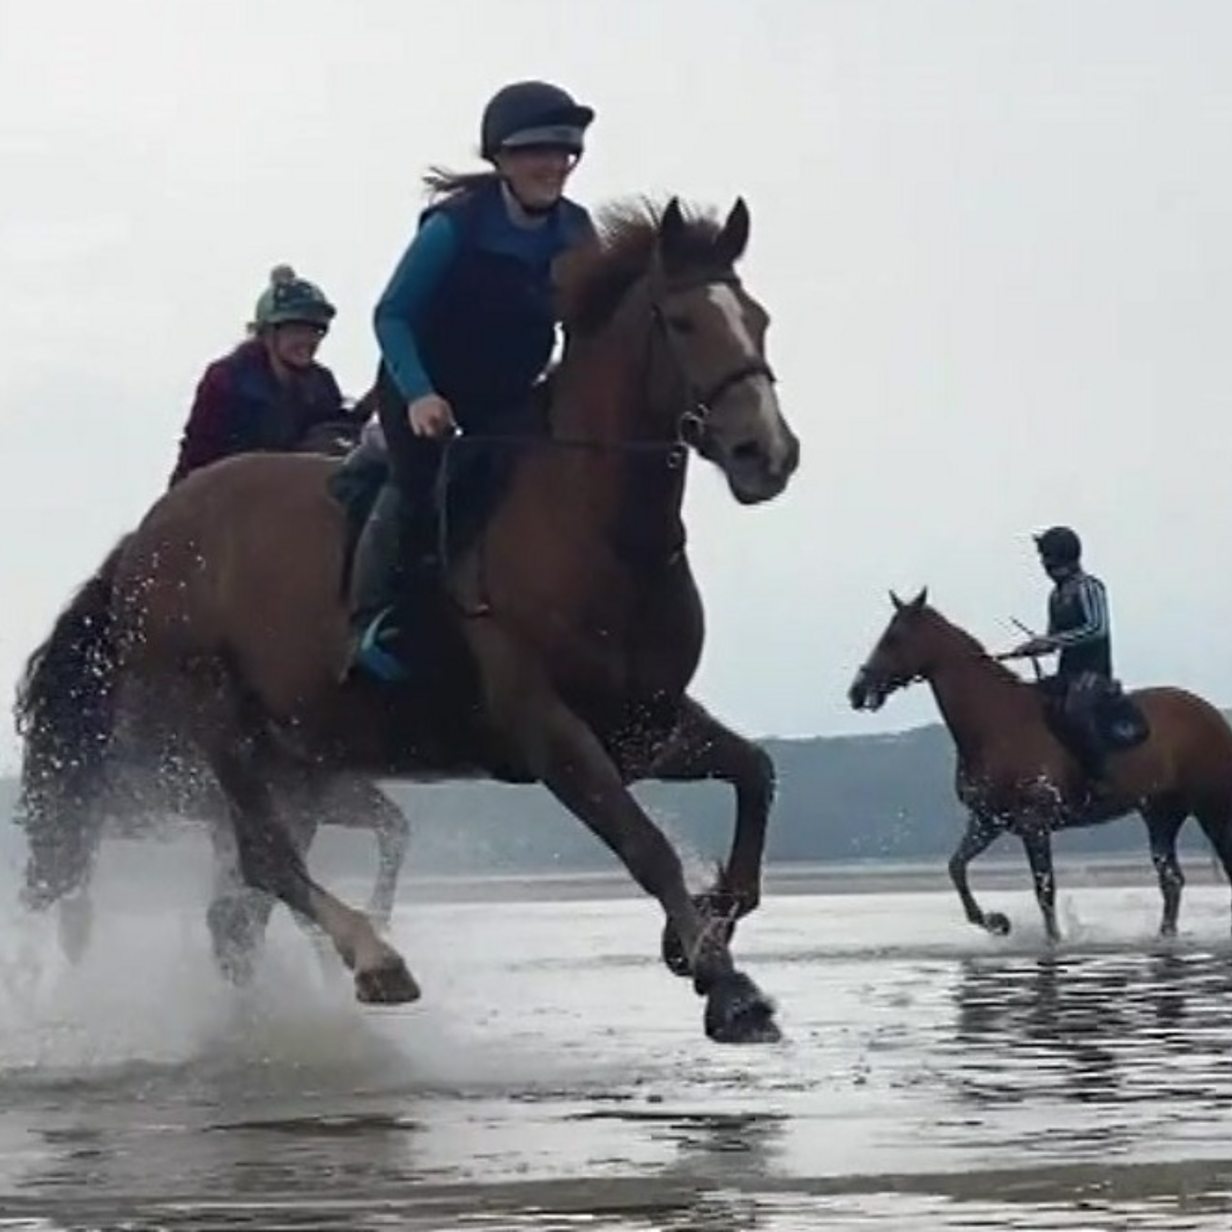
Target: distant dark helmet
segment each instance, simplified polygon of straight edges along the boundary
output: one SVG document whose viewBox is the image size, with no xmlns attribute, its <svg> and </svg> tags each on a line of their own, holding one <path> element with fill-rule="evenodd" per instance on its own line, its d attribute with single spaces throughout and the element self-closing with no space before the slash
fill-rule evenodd
<svg viewBox="0 0 1232 1232">
<path fill-rule="evenodd" d="M 585 130 L 594 119 L 594 109 L 577 103 L 569 93 L 557 86 L 541 81 L 522 81 L 505 86 L 494 95 L 484 109 L 481 126 L 481 155 L 490 160 L 503 149 L 531 146 L 556 146 L 578 155 L 582 154 Z"/>
<path fill-rule="evenodd" d="M 1047 564 L 1069 565 L 1079 563 L 1082 551 L 1082 546 L 1078 535 L 1071 528 L 1064 526 L 1054 526 L 1034 538 L 1041 559 Z"/>
</svg>

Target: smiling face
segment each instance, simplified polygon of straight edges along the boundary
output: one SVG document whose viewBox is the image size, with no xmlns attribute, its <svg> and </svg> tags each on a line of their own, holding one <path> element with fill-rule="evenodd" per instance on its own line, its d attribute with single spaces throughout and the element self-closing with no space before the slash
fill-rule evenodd
<svg viewBox="0 0 1232 1232">
<path fill-rule="evenodd" d="M 328 330 L 324 326 L 306 322 L 287 322 L 270 328 L 264 333 L 265 344 L 273 360 L 291 370 L 302 370 L 310 367 Z"/>
<path fill-rule="evenodd" d="M 567 180 L 577 162 L 576 154 L 560 147 L 547 145 L 531 145 L 503 149 L 495 155 L 494 161 L 500 175 L 504 178 L 517 201 L 525 208 L 538 211 L 551 209 L 563 196 Z"/>
</svg>

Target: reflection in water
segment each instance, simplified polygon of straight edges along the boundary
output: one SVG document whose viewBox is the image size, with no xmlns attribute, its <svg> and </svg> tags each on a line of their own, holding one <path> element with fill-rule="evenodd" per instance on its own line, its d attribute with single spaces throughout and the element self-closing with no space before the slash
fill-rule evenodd
<svg viewBox="0 0 1232 1232">
<path fill-rule="evenodd" d="M 969 1100 L 993 1104 L 1036 1101 L 1043 1096 L 1072 1101 L 1125 1103 L 1180 1098 L 1221 1107 L 1232 1101 L 1232 1070 L 1226 1052 L 1227 1031 L 1232 1024 L 1232 960 L 1225 954 L 1165 952 L 985 957 L 962 960 L 954 993 L 957 1016 L 949 1052 L 957 1088 Z"/>
</svg>

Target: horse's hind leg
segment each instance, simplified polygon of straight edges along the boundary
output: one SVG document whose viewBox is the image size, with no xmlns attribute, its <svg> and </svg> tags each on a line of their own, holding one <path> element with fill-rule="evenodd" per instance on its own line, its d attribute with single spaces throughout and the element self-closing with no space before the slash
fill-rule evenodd
<svg viewBox="0 0 1232 1232">
<path fill-rule="evenodd" d="M 951 879 L 959 896 L 969 922 L 994 934 L 1004 936 L 1010 932 L 1010 921 L 1000 912 L 983 913 L 970 889 L 967 874 L 968 864 L 986 849 L 1003 831 L 1003 826 L 995 820 L 973 811 L 969 816 L 967 828 L 949 862 L 948 867 Z"/>
<path fill-rule="evenodd" d="M 645 776 L 663 781 L 721 780 L 732 785 L 736 798 L 736 820 L 729 857 L 715 885 L 694 901 L 705 914 L 726 920 L 729 942 L 737 920 L 758 907 L 766 831 L 775 789 L 774 763 L 763 749 L 727 728 L 691 698 L 684 699 L 680 721 L 669 746 L 652 765 Z M 677 974 L 688 975 L 688 962 L 676 931 L 668 922 L 663 931 L 662 952 L 665 963 Z"/>
<path fill-rule="evenodd" d="M 238 740 L 214 748 L 210 758 L 232 811 L 240 868 L 246 884 L 275 896 L 291 909 L 321 926 L 354 976 L 358 999 L 367 1002 L 396 1003 L 417 1000 L 420 992 L 399 954 L 377 936 L 366 916 L 342 903 L 310 878 L 303 858 L 285 827 L 277 818 L 268 785 L 266 769 L 254 755 L 246 755 Z"/>
<path fill-rule="evenodd" d="M 1177 857 L 1176 845 L 1178 833 L 1188 814 L 1185 806 L 1172 801 L 1155 801 L 1141 811 L 1147 826 L 1151 856 L 1156 869 L 1163 902 L 1163 911 L 1159 931 L 1161 937 L 1170 937 L 1176 934 L 1184 876 Z"/>
<path fill-rule="evenodd" d="M 1228 880 L 1232 884 L 1232 802 L 1222 796 L 1200 803 L 1195 812 L 1201 826 L 1219 859 Z"/>
<path fill-rule="evenodd" d="M 246 985 L 253 977 L 270 915 L 276 900 L 270 894 L 245 884 L 239 865 L 239 855 L 232 824 L 227 817 L 211 818 L 209 828 L 214 864 L 213 891 L 206 917 L 217 965 L 227 979 L 239 985 Z"/>
<path fill-rule="evenodd" d="M 1060 940 L 1055 911 L 1055 880 L 1052 857 L 1050 832 L 1043 822 L 1030 826 L 1022 833 L 1022 839 L 1031 871 L 1036 898 L 1042 914 L 1048 939 L 1052 943 Z"/>
</svg>

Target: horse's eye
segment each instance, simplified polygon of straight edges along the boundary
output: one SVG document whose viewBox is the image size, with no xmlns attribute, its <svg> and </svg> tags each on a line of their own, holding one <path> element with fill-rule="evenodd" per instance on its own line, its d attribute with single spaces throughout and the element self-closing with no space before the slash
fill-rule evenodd
<svg viewBox="0 0 1232 1232">
<path fill-rule="evenodd" d="M 681 334 L 686 335 L 692 333 L 694 329 L 694 323 L 691 318 L 685 315 L 669 315 L 667 318 L 668 323 L 672 329 Z"/>
</svg>

